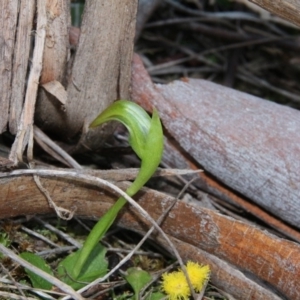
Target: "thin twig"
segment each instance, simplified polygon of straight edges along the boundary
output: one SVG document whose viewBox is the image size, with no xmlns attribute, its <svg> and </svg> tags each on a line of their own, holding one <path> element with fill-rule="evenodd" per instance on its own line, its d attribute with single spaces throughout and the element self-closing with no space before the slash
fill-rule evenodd
<svg viewBox="0 0 300 300">
<path fill-rule="evenodd" d="M 52 290 L 48 290 L 46 291 L 41 289 L 33 288 L 29 286 L 19 283 L 17 283 L 20 289 L 28 291 L 32 291 L 31 292 L 43 297 L 46 298 L 46 297 L 50 299 L 57 299 L 52 297 L 48 294 L 50 294 L 58 296 L 63 296 L 66 294 L 64 293 Z M 2 287 L 8 289 L 12 290 L 16 289 L 16 286 L 10 284 L 14 283 L 13 282 L 4 278 L 0 278 L 0 282 L 2 283 Z"/>
<path fill-rule="evenodd" d="M 113 289 L 117 288 L 118 287 L 123 286 L 128 283 L 124 280 L 123 280 L 117 283 L 110 283 L 110 286 L 94 294 L 93 295 L 93 299 L 97 299 L 99 298 L 95 298 L 110 291 Z"/>
<path fill-rule="evenodd" d="M 295 102 L 300 103 L 300 95 L 292 93 L 272 85 L 268 82 L 251 74 L 243 68 L 239 68 L 239 72 L 237 76 L 242 80 L 257 86 L 263 87 L 279 94 Z"/>
<path fill-rule="evenodd" d="M 81 219 L 75 216 L 74 219 L 88 232 L 92 231 L 91 230 L 91 228 L 86 225 Z"/>
<path fill-rule="evenodd" d="M 46 228 L 50 230 L 65 240 L 72 245 L 78 248 L 81 248 L 82 246 L 82 244 L 78 242 L 78 241 L 74 239 L 69 235 L 56 228 L 50 224 L 46 222 L 39 218 L 39 217 L 36 216 L 32 218 L 41 224 Z"/>
<path fill-rule="evenodd" d="M 33 126 L 34 136 L 35 138 L 38 143 L 41 141 L 47 145 L 49 147 L 58 155 L 62 158 L 64 159 L 65 163 L 66 164 L 71 167 L 77 169 L 82 169 L 82 166 L 77 163 L 71 156 L 58 145 L 54 142 L 43 132 L 35 125 Z"/>
<path fill-rule="evenodd" d="M 178 49 L 184 53 L 197 60 L 207 65 L 215 68 L 215 71 L 222 70 L 222 69 L 219 65 L 214 62 L 213 62 L 202 55 L 196 53 L 187 47 L 179 45 L 178 43 L 167 39 L 162 36 L 154 36 L 149 34 L 145 35 L 145 33 L 143 37 L 148 40 L 152 40 L 159 41 L 173 48 Z"/>
<path fill-rule="evenodd" d="M 78 249 L 78 247 L 74 246 L 64 246 L 66 247 L 61 247 L 53 249 L 46 250 L 35 253 L 36 255 L 41 256 L 42 256 L 59 255 L 65 252 L 73 251 L 74 250 Z"/>
<path fill-rule="evenodd" d="M 61 219 L 68 220 L 72 219 L 76 210 L 76 208 L 75 208 L 72 210 L 70 210 L 57 206 L 53 200 L 52 199 L 47 189 L 45 189 L 42 185 L 38 176 L 34 175 L 33 174 L 33 178 L 36 184 L 39 189 L 44 195 L 48 202 L 50 207 L 54 209 L 56 213 Z"/>
<path fill-rule="evenodd" d="M 189 24 L 184 24 L 179 27 L 185 30 L 190 32 L 192 31 L 201 33 L 208 36 L 213 36 L 220 39 L 233 41 L 240 42 L 264 38 L 264 37 L 237 32 L 231 30 L 227 30 L 223 28 L 216 27 L 210 27 L 203 24 L 195 23 L 187 23 Z M 278 40 L 273 41 L 274 44 L 283 48 L 296 51 L 299 51 L 299 46 L 294 37 L 287 36 L 283 38 L 279 36 Z"/>
<path fill-rule="evenodd" d="M 155 71 L 171 67 L 179 64 L 185 62 L 189 61 L 193 59 L 193 57 L 189 56 L 187 57 L 181 58 L 179 59 L 164 63 L 156 65 L 152 65 L 152 66 L 147 68 L 147 70 L 150 74 L 150 72 L 154 73 L 154 71 Z"/>
<path fill-rule="evenodd" d="M 2 263 L 0 265 L 2 269 L 7 275 L 13 283 L 16 288 L 17 288 L 19 292 L 23 297 L 25 299 L 27 299 L 24 293 L 17 282 L 15 280 L 9 271 L 9 270 L 6 269 Z"/>
<path fill-rule="evenodd" d="M 56 248 L 60 247 L 59 246 L 53 242 L 52 241 L 41 234 L 38 233 L 24 226 L 21 226 L 21 230 L 22 230 L 27 233 L 39 239 Z"/>
<path fill-rule="evenodd" d="M 179 10 L 183 12 L 187 13 L 191 15 L 198 16 L 206 17 L 223 18 L 237 20 L 235 19 L 244 20 L 248 20 L 261 22 L 260 18 L 259 18 L 253 14 L 252 13 L 231 11 L 227 12 L 213 12 L 215 13 L 201 11 L 199 10 L 191 9 L 182 5 L 177 2 L 170 0 L 165 0 L 165 2 L 166 2 L 174 7 Z"/>
<path fill-rule="evenodd" d="M 36 298 L 29 297 L 23 296 L 22 296 L 8 292 L 0 291 L 0 295 L 1 299 L 22 300 L 36 300 Z"/>
<path fill-rule="evenodd" d="M 155 253 L 144 251 L 136 251 L 135 254 L 138 255 L 144 255 L 150 257 L 157 257 L 161 258 L 162 256 L 161 254 Z M 121 253 L 129 253 L 133 250 L 119 249 L 121 248 L 114 248 L 108 247 L 108 249 L 106 249 L 110 252 Z"/>
<path fill-rule="evenodd" d="M 82 292 L 86 290 L 94 285 L 104 281 L 107 279 L 125 263 L 134 255 L 141 246 L 148 238 L 151 234 L 155 228 L 153 225 L 150 229 L 137 245 L 130 251 L 128 255 L 123 258 L 112 270 L 103 277 L 98 279 L 79 290 L 79 292 Z M 193 178 L 193 179 L 186 183 L 185 185 L 177 197 L 158 219 L 157 224 L 158 225 L 160 225 L 162 221 L 163 221 L 165 217 L 174 206 L 177 201 L 186 190 L 188 187 L 196 178 Z M 196 295 L 193 289 L 188 275 L 185 266 L 182 264 L 180 264 L 183 272 L 184 272 L 193 296 L 195 300 L 196 299 Z M 177 249 L 173 249 L 173 247 L 171 244 L 170 246 L 175 254 L 176 250 Z M 70 298 L 66 297 L 62 300 L 66 300 Z"/>
</svg>

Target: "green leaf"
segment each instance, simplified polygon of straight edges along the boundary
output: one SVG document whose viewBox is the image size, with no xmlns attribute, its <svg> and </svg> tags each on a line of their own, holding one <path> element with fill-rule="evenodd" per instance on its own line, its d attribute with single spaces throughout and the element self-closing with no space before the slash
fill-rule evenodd
<svg viewBox="0 0 300 300">
<path fill-rule="evenodd" d="M 147 272 L 143 270 L 136 268 L 129 268 L 127 271 L 127 275 L 125 276 L 125 280 L 130 284 L 134 291 L 137 300 L 138 298 L 139 300 L 139 294 L 140 292 L 152 279 L 151 275 Z"/>
<path fill-rule="evenodd" d="M 3 232 L 0 232 L 0 244 L 4 245 L 5 247 L 9 247 L 11 242 L 7 233 Z M 0 254 L 0 258 L 1 260 L 4 256 L 1 252 Z"/>
<path fill-rule="evenodd" d="M 76 290 L 82 287 L 98 278 L 102 277 L 107 273 L 108 267 L 108 263 L 105 257 L 107 251 L 105 247 L 100 244 L 97 244 L 92 251 L 89 256 L 80 273 L 77 277 L 73 274 L 74 267 L 79 257 L 81 249 L 78 250 L 70 255 L 60 263 L 57 270 L 58 276 L 61 280 L 69 285 Z"/>
<path fill-rule="evenodd" d="M 53 275 L 52 271 L 50 267 L 45 261 L 45 260 L 38 256 L 32 253 L 26 252 L 20 253 L 20 257 L 40 269 L 51 275 Z M 34 288 L 38 288 L 42 289 L 49 290 L 52 288 L 52 284 L 50 283 L 46 280 L 33 272 L 25 268 L 25 272 L 26 272 Z"/>
</svg>

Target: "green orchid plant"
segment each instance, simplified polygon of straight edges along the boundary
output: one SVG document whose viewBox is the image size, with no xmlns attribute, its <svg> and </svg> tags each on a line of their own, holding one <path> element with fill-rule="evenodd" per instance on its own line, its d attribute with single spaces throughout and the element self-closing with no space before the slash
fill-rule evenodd
<svg viewBox="0 0 300 300">
<path fill-rule="evenodd" d="M 138 157 L 141 159 L 141 167 L 136 178 L 126 191 L 129 196 L 135 195 L 145 184 L 151 177 L 157 168 L 161 160 L 163 151 L 163 133 L 160 119 L 156 110 L 153 111 L 152 118 L 138 105 L 132 102 L 125 100 L 120 100 L 115 102 L 98 116 L 90 125 L 90 127 L 95 127 L 112 120 L 122 122 L 129 131 L 129 143 Z M 120 197 L 116 202 L 96 224 L 85 241 L 83 247 L 63 260 L 58 267 L 58 272 L 60 279 L 64 281 L 76 289 L 81 288 L 84 284 L 81 282 L 90 282 L 104 275 L 106 272 L 107 265 L 104 261 L 105 249 L 99 243 L 116 218 L 119 212 L 126 203 L 126 199 Z"/>
<path fill-rule="evenodd" d="M 116 120 L 124 124 L 129 132 L 129 142 L 134 151 L 141 160 L 141 167 L 136 178 L 126 191 L 129 196 L 135 195 L 145 184 L 151 177 L 157 168 L 161 160 L 163 151 L 163 137 L 162 126 L 157 112 L 154 108 L 152 118 L 138 105 L 132 102 L 125 100 L 120 100 L 115 102 L 98 116 L 90 125 L 90 127 L 95 127 L 112 120 Z M 106 258 L 106 248 L 99 243 L 113 223 L 119 212 L 126 203 L 126 198 L 120 197 L 116 202 L 96 224 L 84 242 L 83 247 L 68 256 L 58 264 L 57 275 L 59 279 L 68 284 L 75 290 L 79 289 L 94 280 L 103 276 L 107 273 L 108 265 Z M 23 252 L 20 256 L 34 265 L 39 268 L 50 274 L 53 273 L 51 269 L 42 258 L 38 257 L 34 253 Z M 25 269 L 34 287 L 38 288 L 51 289 L 52 285 L 44 281 L 37 275 Z"/>
</svg>

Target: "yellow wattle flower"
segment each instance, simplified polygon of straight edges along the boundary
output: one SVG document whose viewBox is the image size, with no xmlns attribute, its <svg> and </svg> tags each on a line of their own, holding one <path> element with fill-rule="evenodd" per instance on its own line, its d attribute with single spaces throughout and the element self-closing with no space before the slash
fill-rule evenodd
<svg viewBox="0 0 300 300">
<path fill-rule="evenodd" d="M 169 273 L 164 273 L 162 276 L 163 281 L 162 282 L 162 288 L 164 292 L 168 295 L 168 299 L 171 300 L 188 300 L 188 299 L 191 294 L 189 287 L 184 274 L 181 270 L 176 272 Z"/>
<path fill-rule="evenodd" d="M 162 276 L 162 289 L 168 296 L 168 300 L 188 300 L 191 295 L 191 292 L 187 281 L 183 271 L 179 269 L 180 270 L 170 273 L 164 273 Z M 192 286 L 195 291 L 199 293 L 202 290 L 210 275 L 210 269 L 209 265 L 201 265 L 192 261 L 188 261 L 186 266 L 186 270 L 190 280 Z"/>
<path fill-rule="evenodd" d="M 202 289 L 205 283 L 209 278 L 210 274 L 210 267 L 207 265 L 201 265 L 197 263 L 190 261 L 188 261 L 186 267 L 187 272 L 189 276 L 191 283 L 196 292 L 200 292 Z"/>
</svg>

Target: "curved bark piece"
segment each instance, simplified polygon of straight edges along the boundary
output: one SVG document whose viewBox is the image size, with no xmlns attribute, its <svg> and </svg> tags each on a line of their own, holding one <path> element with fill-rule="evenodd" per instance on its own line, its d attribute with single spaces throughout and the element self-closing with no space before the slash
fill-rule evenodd
<svg viewBox="0 0 300 300">
<path fill-rule="evenodd" d="M 163 222 L 162 229 L 172 237 L 189 244 L 233 265 L 242 271 L 246 271 L 257 279 L 266 282 L 284 296 L 291 299 L 298 299 L 300 295 L 300 285 L 299 281 L 300 269 L 300 245 L 275 237 L 256 228 L 224 216 L 210 210 L 178 201 Z M 111 205 L 117 199 L 117 195 L 106 188 L 96 187 L 94 182 L 84 182 L 76 181 L 65 178 L 41 179 L 43 185 L 49 192 L 55 204 L 68 209 L 77 208 L 76 213 L 81 216 L 100 217 Z M 17 177 L 0 178 L 0 218 L 6 218 L 21 215 L 43 214 L 54 212 L 49 206 L 44 196 L 39 190 L 30 176 L 21 176 Z M 161 214 L 172 204 L 174 198 L 158 192 L 147 189 L 143 189 L 137 196 L 138 202 L 154 219 L 158 219 Z M 150 225 L 133 209 L 127 206 L 118 220 L 118 225 L 137 231 L 146 231 Z M 122 182 L 116 185 L 124 189 L 129 185 Z M 236 282 L 228 282 L 234 287 Z M 238 298 L 244 298 L 235 293 Z M 218 286 L 217 279 L 215 283 Z"/>
<path fill-rule="evenodd" d="M 297 110 L 268 101 L 203 80 L 187 79 L 173 82 L 167 85 L 153 85 L 148 74 L 135 57 L 132 96 L 134 100 L 150 111 L 154 105 L 159 111 L 163 124 L 169 133 L 192 158 L 207 171 L 229 187 L 240 193 L 276 216 L 300 229 L 300 203 L 299 199 L 300 191 L 300 178 L 299 174 L 300 164 L 300 114 Z"/>
</svg>

